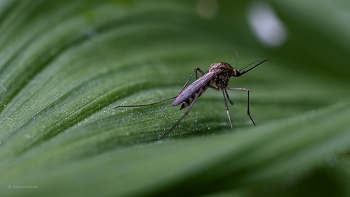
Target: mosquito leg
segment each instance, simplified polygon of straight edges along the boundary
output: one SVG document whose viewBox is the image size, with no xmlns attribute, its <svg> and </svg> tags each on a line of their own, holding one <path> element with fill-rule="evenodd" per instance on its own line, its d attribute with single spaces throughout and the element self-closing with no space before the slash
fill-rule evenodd
<svg viewBox="0 0 350 197">
<path fill-rule="evenodd" d="M 245 88 L 226 88 L 226 90 L 233 90 L 242 91 L 246 91 L 248 95 L 248 101 L 247 110 L 247 114 L 251 120 L 254 125 L 256 126 L 256 125 L 250 114 L 250 102 L 249 89 Z"/>
<path fill-rule="evenodd" d="M 203 76 L 204 73 L 200 68 L 196 67 L 193 71 L 188 79 L 178 94 L 179 95 L 186 87 L 192 77 L 193 77 L 194 73 L 196 73 L 196 79 L 198 79 L 197 72 L 200 72 Z"/>
<path fill-rule="evenodd" d="M 193 100 L 186 111 L 178 121 L 165 133 L 160 137 L 157 139 L 159 140 L 163 139 L 165 137 L 172 132 L 172 131 L 179 123 L 189 112 L 191 109 L 193 105 L 199 96 L 201 94 L 199 93 L 197 94 L 196 94 Z"/>
<path fill-rule="evenodd" d="M 230 113 L 229 112 L 227 103 L 225 93 L 224 94 L 225 90 L 223 88 L 222 91 L 224 99 L 226 110 L 227 115 L 230 123 L 231 129 L 233 129 L 232 122 L 230 117 Z"/>
<path fill-rule="evenodd" d="M 200 72 L 203 76 L 204 72 L 197 67 L 195 68 L 196 72 L 196 79 L 198 79 L 197 71 L 198 72 Z"/>
<path fill-rule="evenodd" d="M 147 104 L 132 105 L 126 106 L 121 106 L 119 105 L 114 107 L 114 108 L 125 107 L 139 107 L 155 105 L 169 100 L 174 99 L 183 91 L 192 77 L 193 77 L 194 73 L 196 73 L 196 78 L 198 78 L 197 76 L 197 72 L 199 72 L 203 75 L 204 73 L 200 68 L 196 67 L 193 71 L 183 87 L 180 91 L 177 96 L 162 100 Z"/>
<path fill-rule="evenodd" d="M 173 97 L 162 100 L 147 104 L 131 105 L 122 106 L 120 105 L 114 107 L 114 108 L 127 107 L 138 107 L 149 106 L 158 104 L 172 99 L 177 98 L 175 97 L 177 96 Z"/>
<path fill-rule="evenodd" d="M 231 105 L 233 105 L 233 103 L 230 99 L 226 89 L 224 89 L 226 94 L 226 96 Z"/>
</svg>

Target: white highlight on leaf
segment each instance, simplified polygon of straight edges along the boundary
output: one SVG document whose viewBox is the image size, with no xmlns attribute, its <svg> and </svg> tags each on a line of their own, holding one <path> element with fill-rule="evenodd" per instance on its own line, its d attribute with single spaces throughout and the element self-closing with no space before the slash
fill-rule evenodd
<svg viewBox="0 0 350 197">
<path fill-rule="evenodd" d="M 254 2 L 248 9 L 248 21 L 251 28 L 257 37 L 265 46 L 272 47 L 278 47 L 282 45 L 285 41 L 287 37 L 287 34 L 285 26 L 275 13 L 271 6 L 266 3 L 262 2 Z"/>
</svg>

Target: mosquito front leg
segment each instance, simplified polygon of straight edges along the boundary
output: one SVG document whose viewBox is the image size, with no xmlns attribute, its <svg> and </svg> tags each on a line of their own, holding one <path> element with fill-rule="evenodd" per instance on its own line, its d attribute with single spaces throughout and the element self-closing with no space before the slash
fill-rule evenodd
<svg viewBox="0 0 350 197">
<path fill-rule="evenodd" d="M 249 89 L 245 88 L 226 88 L 226 90 L 233 90 L 242 91 L 246 91 L 248 95 L 248 101 L 247 110 L 247 114 L 250 118 L 253 124 L 256 126 L 256 125 L 250 114 L 250 100 Z"/>
</svg>

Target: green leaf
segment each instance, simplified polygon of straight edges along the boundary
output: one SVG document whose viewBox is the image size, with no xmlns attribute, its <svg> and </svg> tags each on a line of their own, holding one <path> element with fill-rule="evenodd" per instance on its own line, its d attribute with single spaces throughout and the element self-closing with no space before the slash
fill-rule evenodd
<svg viewBox="0 0 350 197">
<path fill-rule="evenodd" d="M 350 67 L 344 66 L 349 60 L 350 49 L 346 43 L 349 38 L 347 9 L 350 5 L 344 2 L 312 1 L 281 2 L 272 0 L 263 5 L 271 7 L 283 23 L 287 32 L 286 42 L 276 48 L 262 45 L 249 27 L 249 9 L 257 5 L 252 1 L 240 2 L 206 0 L 190 1 L 125 1 L 120 0 L 100 1 L 46 1 L 42 0 L 30 1 L 9 0 L 0 2 L 0 193 L 4 196 L 190 196 L 198 195 L 217 196 L 322 196 L 349 196 L 349 192 L 350 96 L 348 90 Z M 228 92 L 235 105 L 229 105 L 234 131 L 230 129 L 221 92 L 209 89 L 198 99 L 190 112 L 179 124 L 169 136 L 162 140 L 154 140 L 169 130 L 185 111 L 171 106 L 171 101 L 147 107 L 133 108 L 113 108 L 117 105 L 144 104 L 176 96 L 196 66 L 205 72 L 211 63 L 222 61 L 236 65 L 235 50 L 239 55 L 239 68 L 257 60 L 271 59 L 240 78 L 231 78 L 229 86 L 250 88 L 250 111 L 258 126 L 253 126 L 247 114 L 247 92 Z"/>
</svg>

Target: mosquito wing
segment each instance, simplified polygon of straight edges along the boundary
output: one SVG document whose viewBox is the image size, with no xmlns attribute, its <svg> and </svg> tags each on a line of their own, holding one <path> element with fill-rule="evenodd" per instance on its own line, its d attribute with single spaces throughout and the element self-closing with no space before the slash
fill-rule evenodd
<svg viewBox="0 0 350 197">
<path fill-rule="evenodd" d="M 195 95 L 195 93 L 198 93 L 201 89 L 205 89 L 208 83 L 217 73 L 213 72 L 206 72 L 206 73 L 196 80 L 181 92 L 180 93 L 175 99 L 172 103 L 173 106 L 179 105 Z"/>
</svg>

